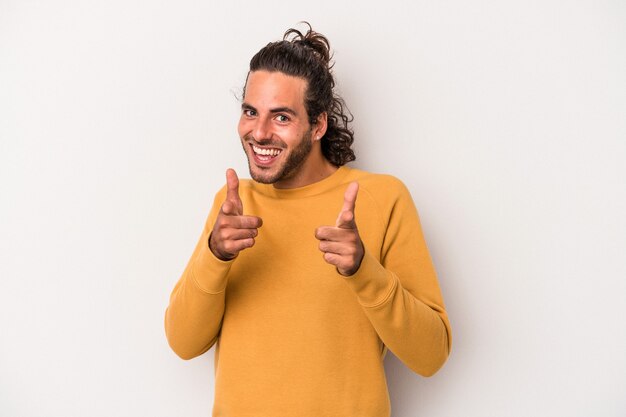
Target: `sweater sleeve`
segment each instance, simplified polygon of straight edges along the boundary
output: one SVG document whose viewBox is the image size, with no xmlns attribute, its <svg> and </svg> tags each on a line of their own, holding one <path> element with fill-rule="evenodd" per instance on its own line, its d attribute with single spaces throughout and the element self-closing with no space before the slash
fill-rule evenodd
<svg viewBox="0 0 626 417">
<path fill-rule="evenodd" d="M 383 342 L 402 362 L 415 372 L 424 376 L 431 376 L 446 362 L 451 345 L 451 330 L 436 275 L 423 235 L 418 215 L 409 192 L 403 184 L 396 180 L 399 190 L 386 216 L 387 229 L 380 255 L 380 263 L 374 253 L 369 252 L 367 246 L 360 268 L 354 275 L 345 278 L 345 281 L 355 293 L 367 316 Z"/>
<path fill-rule="evenodd" d="M 189 261 L 182 275 L 171 293 L 169 305 L 166 310 L 165 317 L 165 331 L 169 345 L 177 355 L 184 359 L 190 359 L 200 355 L 210 349 L 217 339 L 221 326 L 224 311 L 227 276 L 233 261 L 222 261 L 215 257 L 208 247 L 208 239 L 225 194 L 222 189 L 216 196 L 214 203 L 198 242 Z"/>
</svg>

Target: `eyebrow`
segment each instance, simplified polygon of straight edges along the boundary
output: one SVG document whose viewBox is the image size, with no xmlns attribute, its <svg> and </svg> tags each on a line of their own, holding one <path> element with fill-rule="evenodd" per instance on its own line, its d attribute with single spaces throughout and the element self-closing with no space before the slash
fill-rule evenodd
<svg viewBox="0 0 626 417">
<path fill-rule="evenodd" d="M 287 113 L 297 117 L 297 113 L 292 109 L 288 107 L 277 107 L 275 108 L 270 109 L 270 113 L 274 114 L 277 113 Z M 242 107 L 242 110 L 252 110 L 256 112 L 258 112 L 256 108 L 253 106 L 249 104 L 244 102 L 241 107 Z"/>
</svg>

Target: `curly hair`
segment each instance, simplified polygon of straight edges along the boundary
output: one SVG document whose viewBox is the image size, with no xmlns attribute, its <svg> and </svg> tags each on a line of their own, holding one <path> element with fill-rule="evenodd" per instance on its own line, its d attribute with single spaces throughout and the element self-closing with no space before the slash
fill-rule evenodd
<svg viewBox="0 0 626 417">
<path fill-rule="evenodd" d="M 331 71 L 333 65 L 329 42 L 326 37 L 314 31 L 308 22 L 304 22 L 308 27 L 308 31 L 304 34 L 296 29 L 288 29 L 283 36 L 283 40 L 270 43 L 254 55 L 250 62 L 249 72 L 261 70 L 272 72 L 280 72 L 288 75 L 302 78 L 307 81 L 307 90 L 305 94 L 305 107 L 311 125 L 315 125 L 320 114 L 327 111 L 327 130 L 321 140 L 321 149 L 324 157 L 336 166 L 341 166 L 356 159 L 352 147 L 354 132 L 347 126 L 354 120 L 343 99 L 334 92 L 335 81 Z"/>
</svg>

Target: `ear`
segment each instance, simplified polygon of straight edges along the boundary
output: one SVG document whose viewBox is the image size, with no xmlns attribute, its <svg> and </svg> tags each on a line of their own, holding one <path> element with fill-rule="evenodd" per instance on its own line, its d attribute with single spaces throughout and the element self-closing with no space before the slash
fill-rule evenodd
<svg viewBox="0 0 626 417">
<path fill-rule="evenodd" d="M 321 139 L 324 135 L 326 133 L 327 127 L 327 112 L 322 112 L 317 118 L 316 124 L 313 127 L 313 140 L 316 141 L 321 140 Z"/>
</svg>

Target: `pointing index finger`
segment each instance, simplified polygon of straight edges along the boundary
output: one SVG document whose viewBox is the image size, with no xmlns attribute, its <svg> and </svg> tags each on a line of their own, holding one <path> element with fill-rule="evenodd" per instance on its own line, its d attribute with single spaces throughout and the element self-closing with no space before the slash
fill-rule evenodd
<svg viewBox="0 0 626 417">
<path fill-rule="evenodd" d="M 226 200 L 231 204 L 228 204 L 229 211 L 228 209 L 229 214 L 235 214 L 242 215 L 243 213 L 243 205 L 240 198 L 239 193 L 239 180 L 235 170 L 229 168 L 226 172 L 226 179 L 227 191 Z M 234 213 L 229 212 L 234 209 Z"/>
<path fill-rule="evenodd" d="M 359 184 L 356 182 L 351 182 L 345 192 L 344 197 L 344 203 L 342 211 L 349 211 L 354 212 L 357 195 L 359 188 Z"/>
<path fill-rule="evenodd" d="M 239 181 L 238 177 L 236 173 L 233 169 L 229 168 L 226 172 L 227 194 L 227 198 L 231 200 L 235 198 L 238 199 L 239 197 L 238 191 L 239 185 Z"/>
<path fill-rule="evenodd" d="M 351 182 L 347 188 L 344 195 L 344 203 L 340 213 L 337 219 L 336 226 L 343 228 L 353 228 L 355 224 L 354 221 L 354 214 L 355 204 L 359 188 L 359 184 L 356 182 Z"/>
</svg>

